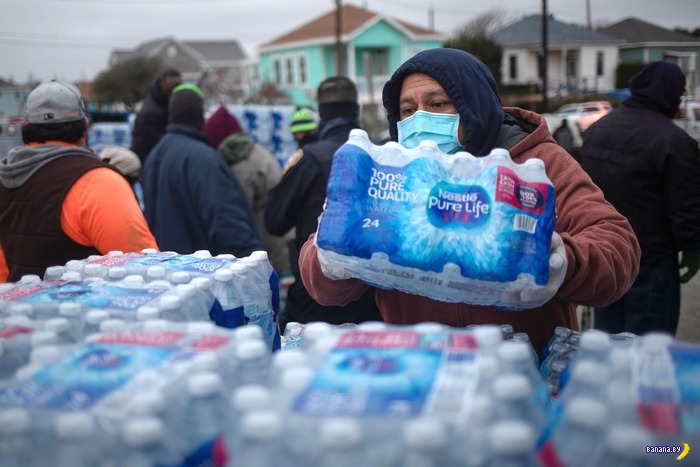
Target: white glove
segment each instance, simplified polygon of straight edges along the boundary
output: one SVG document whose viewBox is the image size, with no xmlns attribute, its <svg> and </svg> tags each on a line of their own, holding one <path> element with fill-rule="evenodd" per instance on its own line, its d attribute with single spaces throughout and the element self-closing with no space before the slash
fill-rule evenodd
<svg viewBox="0 0 700 467">
<path fill-rule="evenodd" d="M 554 296 L 561 286 L 566 276 L 567 264 L 566 251 L 560 235 L 554 232 L 552 236 L 550 247 L 549 272 L 549 279 L 547 284 L 543 286 L 536 285 L 529 281 L 518 281 L 507 291 L 503 294 L 503 301 L 506 307 L 511 307 L 519 309 L 525 309 L 534 308 L 542 305 L 548 301 Z"/>
</svg>

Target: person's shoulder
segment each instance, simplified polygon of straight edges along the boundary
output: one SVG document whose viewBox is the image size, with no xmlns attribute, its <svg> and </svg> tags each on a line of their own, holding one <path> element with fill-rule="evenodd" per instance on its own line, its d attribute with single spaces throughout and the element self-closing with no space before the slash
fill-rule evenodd
<svg viewBox="0 0 700 467">
<path fill-rule="evenodd" d="M 305 153 L 304 149 L 300 148 L 295 151 L 286 161 L 283 166 L 283 172 L 285 175 L 298 166 L 302 165 L 302 160 L 306 161 L 309 158 L 304 159 Z"/>
</svg>

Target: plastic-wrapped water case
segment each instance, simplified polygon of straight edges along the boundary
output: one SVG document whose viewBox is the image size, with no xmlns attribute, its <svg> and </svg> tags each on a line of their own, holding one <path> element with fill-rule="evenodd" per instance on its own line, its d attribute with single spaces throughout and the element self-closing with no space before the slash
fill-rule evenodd
<svg viewBox="0 0 700 467">
<path fill-rule="evenodd" d="M 448 155 L 440 151 L 435 143 L 425 140 L 417 148 L 408 149 L 393 141 L 377 147 L 362 130 L 352 130 L 348 141 L 335 153 L 329 180 L 326 203 L 319 225 L 316 241 L 323 272 L 332 279 L 355 277 L 383 289 L 397 289 L 447 302 L 459 302 L 510 307 L 505 295 L 514 287 L 546 285 L 549 277 L 550 245 L 555 222 L 555 193 L 541 159 L 531 159 L 521 164 L 514 163 L 505 149 L 495 149 L 487 156 L 478 158 L 465 152 Z"/>
</svg>

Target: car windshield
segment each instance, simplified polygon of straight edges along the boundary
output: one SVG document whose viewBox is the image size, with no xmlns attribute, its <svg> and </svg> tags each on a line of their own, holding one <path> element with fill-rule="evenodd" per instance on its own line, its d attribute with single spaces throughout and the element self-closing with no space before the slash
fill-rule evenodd
<svg viewBox="0 0 700 467">
<path fill-rule="evenodd" d="M 566 114 L 572 114 L 576 112 L 578 107 L 578 105 L 573 104 L 575 105 L 565 105 L 561 107 L 557 110 L 557 113 Z"/>
</svg>

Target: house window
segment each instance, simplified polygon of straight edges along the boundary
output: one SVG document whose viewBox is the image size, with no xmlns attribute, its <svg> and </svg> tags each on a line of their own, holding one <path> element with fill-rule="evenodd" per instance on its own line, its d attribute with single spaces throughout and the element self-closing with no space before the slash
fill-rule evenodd
<svg viewBox="0 0 700 467">
<path fill-rule="evenodd" d="M 278 87 L 282 86 L 282 76 L 281 62 L 279 59 L 275 59 L 274 61 L 273 59 L 273 79 L 275 83 Z"/>
<path fill-rule="evenodd" d="M 573 54 L 569 54 L 567 57 L 567 61 L 566 65 L 567 69 L 567 75 L 566 73 L 567 78 L 575 78 L 577 75 L 577 63 L 576 59 L 577 57 Z"/>
<path fill-rule="evenodd" d="M 292 57 L 288 57 L 287 56 L 285 65 L 286 77 L 286 81 L 285 81 L 287 85 L 293 85 L 294 83 L 294 61 Z"/>
<path fill-rule="evenodd" d="M 307 59 L 305 55 L 300 55 L 298 58 L 298 78 L 299 84 L 303 85 L 307 84 L 308 80 L 307 71 Z"/>
<path fill-rule="evenodd" d="M 602 52 L 597 52 L 596 65 L 596 70 L 597 76 L 603 76 L 604 74 L 604 53 Z"/>
<path fill-rule="evenodd" d="M 516 80 L 518 75 L 518 71 L 517 66 L 518 64 L 516 55 L 510 55 L 509 58 L 509 78 L 512 80 Z"/>
<path fill-rule="evenodd" d="M 175 45 L 171 45 L 167 47 L 166 52 L 167 57 L 172 58 L 176 56 L 177 56 L 177 48 Z"/>
<path fill-rule="evenodd" d="M 385 49 L 375 50 L 374 70 L 374 74 L 382 76 L 387 74 L 387 67 L 388 59 L 387 54 Z"/>
</svg>

